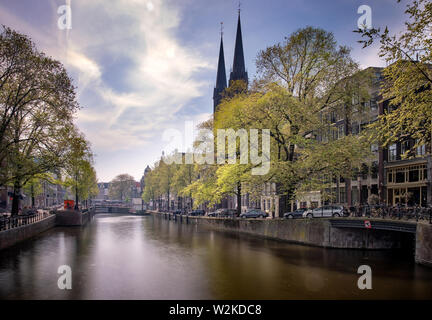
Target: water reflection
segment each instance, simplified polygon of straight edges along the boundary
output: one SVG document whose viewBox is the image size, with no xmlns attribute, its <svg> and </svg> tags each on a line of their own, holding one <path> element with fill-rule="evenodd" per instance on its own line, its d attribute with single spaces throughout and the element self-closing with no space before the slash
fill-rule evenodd
<svg viewBox="0 0 432 320">
<path fill-rule="evenodd" d="M 0 252 L 0 298 L 6 299 L 236 299 L 367 299 L 432 298 L 432 270 L 412 263 L 412 257 L 393 252 L 327 249 L 303 246 L 255 238 L 250 236 L 212 231 L 189 225 L 148 217 L 97 215 L 88 226 L 81 228 L 55 228 L 30 241 Z M 357 267 L 363 264 L 371 265 L 373 272 L 373 290 L 358 290 L 357 285 Z M 57 267 L 64 264 L 70 265 L 73 271 L 72 290 L 58 290 L 57 285 Z"/>
</svg>

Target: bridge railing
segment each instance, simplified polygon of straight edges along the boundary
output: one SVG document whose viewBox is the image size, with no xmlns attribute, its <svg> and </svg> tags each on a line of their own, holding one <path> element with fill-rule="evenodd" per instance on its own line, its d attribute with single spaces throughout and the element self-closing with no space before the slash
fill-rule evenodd
<svg viewBox="0 0 432 320">
<path fill-rule="evenodd" d="M 37 222 L 42 220 L 50 214 L 46 212 L 35 212 L 33 213 L 28 214 L 13 216 L 0 216 L 0 231 L 8 230 Z"/>
<path fill-rule="evenodd" d="M 417 207 L 397 206 L 375 205 L 360 205 L 362 206 L 350 207 L 349 209 L 349 213 L 351 217 L 371 217 L 385 219 L 402 220 L 428 221 L 432 225 L 432 207 Z"/>
</svg>

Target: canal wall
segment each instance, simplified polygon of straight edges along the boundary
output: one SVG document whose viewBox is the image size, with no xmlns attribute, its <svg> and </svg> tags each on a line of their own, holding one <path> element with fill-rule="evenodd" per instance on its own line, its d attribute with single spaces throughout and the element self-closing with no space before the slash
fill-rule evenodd
<svg viewBox="0 0 432 320">
<path fill-rule="evenodd" d="M 37 222 L 30 224 L 7 230 L 1 231 L 0 234 L 0 250 L 14 245 L 17 243 L 35 236 L 40 233 L 52 228 L 56 225 L 56 216 L 51 215 L 46 218 Z"/>
<path fill-rule="evenodd" d="M 46 218 L 37 222 L 11 229 L 2 231 L 0 233 L 0 250 L 14 245 L 19 242 L 32 238 L 38 234 L 57 226 L 79 226 L 84 225 L 89 222 L 95 213 L 94 210 L 83 212 L 70 211 L 64 210 L 66 211 L 52 211 L 52 214 Z"/>
<path fill-rule="evenodd" d="M 175 215 L 167 213 L 152 213 L 165 219 L 175 220 L 181 223 L 197 224 L 210 229 L 225 231 L 246 233 L 266 238 L 316 246 L 334 248 L 357 249 L 390 249 L 402 247 L 405 237 L 402 233 L 383 230 L 369 230 L 350 228 L 340 228 L 332 227 L 329 219 L 231 219 L 208 217 L 196 217 Z"/>
<path fill-rule="evenodd" d="M 64 210 L 54 211 L 53 213 L 55 214 L 56 218 L 56 226 L 80 226 L 84 225 L 90 221 L 92 217 L 95 213 L 95 209 L 91 209 L 84 212 L 81 212 L 73 210 Z"/>
<path fill-rule="evenodd" d="M 426 224 L 420 223 L 417 225 L 416 244 L 415 257 L 415 261 L 420 264 L 426 265 L 432 267 L 432 224 Z"/>
</svg>

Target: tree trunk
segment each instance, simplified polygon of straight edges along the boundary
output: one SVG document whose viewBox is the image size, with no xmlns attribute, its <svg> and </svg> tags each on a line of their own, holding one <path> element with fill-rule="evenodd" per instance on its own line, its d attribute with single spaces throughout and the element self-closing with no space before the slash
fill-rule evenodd
<svg viewBox="0 0 432 320">
<path fill-rule="evenodd" d="M 34 190 L 34 186 L 32 183 L 31 188 L 31 198 L 32 208 L 36 207 L 35 206 L 35 199 Z"/>
<path fill-rule="evenodd" d="M 237 195 L 236 193 L 237 199 L 237 216 L 240 216 L 241 212 L 241 182 L 238 182 L 237 185 Z"/>
<path fill-rule="evenodd" d="M 75 210 L 79 211 L 77 210 L 79 210 L 78 201 L 79 203 L 78 188 L 76 185 L 75 191 L 76 195 L 75 196 Z"/>
<path fill-rule="evenodd" d="M 13 196 L 12 203 L 12 208 L 11 215 L 13 216 L 18 215 L 19 211 L 19 204 L 20 200 L 19 198 L 20 196 L 21 186 L 19 182 L 20 181 L 15 181 L 14 184 Z"/>
</svg>

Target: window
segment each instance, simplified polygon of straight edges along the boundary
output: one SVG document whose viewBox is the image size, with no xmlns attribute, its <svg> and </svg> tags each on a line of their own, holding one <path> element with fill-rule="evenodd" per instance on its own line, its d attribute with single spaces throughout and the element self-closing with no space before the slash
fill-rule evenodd
<svg viewBox="0 0 432 320">
<path fill-rule="evenodd" d="M 330 115 L 331 117 L 330 122 L 331 120 L 331 124 L 332 123 L 336 122 L 336 112 L 334 111 L 332 111 Z"/>
<path fill-rule="evenodd" d="M 390 171 L 388 174 L 388 183 L 392 183 L 393 181 L 393 171 Z"/>
<path fill-rule="evenodd" d="M 346 199 L 345 188 L 341 187 L 342 188 L 339 188 L 340 195 L 340 199 L 339 202 L 341 203 L 345 203 L 346 201 Z"/>
<path fill-rule="evenodd" d="M 396 183 L 404 183 L 405 181 L 405 172 L 403 171 L 397 171 L 396 174 Z"/>
<path fill-rule="evenodd" d="M 352 128 L 352 133 L 355 135 L 359 133 L 360 132 L 360 128 L 358 123 L 353 123 Z"/>
<path fill-rule="evenodd" d="M 342 125 L 338 127 L 338 137 L 339 139 L 343 137 L 344 135 L 344 126 Z"/>
<path fill-rule="evenodd" d="M 367 179 L 368 174 L 369 170 L 369 168 L 366 164 L 362 164 L 361 167 L 361 171 L 362 179 Z"/>
<path fill-rule="evenodd" d="M 353 171 L 352 179 L 355 180 L 356 180 L 359 174 L 359 170 L 358 168 L 354 168 Z"/>
<path fill-rule="evenodd" d="M 405 141 L 401 143 L 401 155 L 405 154 L 405 153 L 409 152 L 410 148 L 409 141 Z"/>
<path fill-rule="evenodd" d="M 378 105 L 376 101 L 377 100 L 371 100 L 370 103 L 371 110 L 376 110 L 378 109 Z"/>
<path fill-rule="evenodd" d="M 409 173 L 409 182 L 415 182 L 419 181 L 419 170 L 417 169 L 413 169 L 415 170 L 410 170 Z"/>
<path fill-rule="evenodd" d="M 420 165 L 413 165 L 405 167 L 399 168 L 392 168 L 388 170 L 387 177 L 387 183 L 401 183 L 410 182 L 414 183 L 418 182 L 427 181 L 427 164 L 422 164 Z"/>
<path fill-rule="evenodd" d="M 416 154 L 419 156 L 424 156 L 426 153 L 426 145 L 424 144 L 419 146 L 416 149 Z"/>
<path fill-rule="evenodd" d="M 378 176 L 378 162 L 374 161 L 372 164 L 371 169 L 371 175 L 373 179 L 376 179 Z"/>
<path fill-rule="evenodd" d="M 378 144 L 372 144 L 371 147 L 371 152 L 378 152 Z"/>
<path fill-rule="evenodd" d="M 331 130 L 332 140 L 337 140 L 338 138 L 338 133 L 336 129 L 332 128 Z"/>
<path fill-rule="evenodd" d="M 395 144 L 393 144 L 389 146 L 389 150 L 388 159 L 390 161 L 395 161 L 396 159 L 397 154 L 396 149 L 397 145 Z"/>
</svg>

